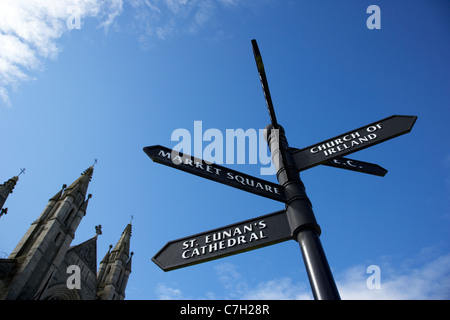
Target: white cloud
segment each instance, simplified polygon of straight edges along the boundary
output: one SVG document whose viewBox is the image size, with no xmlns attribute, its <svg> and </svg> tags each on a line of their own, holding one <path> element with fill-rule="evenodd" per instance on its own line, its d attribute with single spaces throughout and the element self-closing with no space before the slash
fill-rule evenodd
<svg viewBox="0 0 450 320">
<path fill-rule="evenodd" d="M 135 27 L 141 35 L 140 40 L 144 43 L 151 39 L 158 39 L 163 40 L 174 34 L 195 34 L 209 26 L 217 19 L 218 13 L 221 9 L 232 8 L 236 8 L 245 1 L 239 0 L 144 0 L 130 0 L 129 3 L 135 11 Z"/>
<path fill-rule="evenodd" d="M 112 24 L 116 18 L 118 16 L 122 13 L 123 7 L 123 1 L 121 0 L 110 0 L 107 2 L 103 2 L 103 6 L 105 3 L 109 4 L 109 9 L 105 10 L 106 14 L 106 19 L 99 25 L 102 27 L 107 31 Z"/>
<path fill-rule="evenodd" d="M 11 102 L 7 92 L 5 88 L 0 87 L 0 100 L 4 102 L 7 106 L 10 106 L 11 104 Z"/>
<path fill-rule="evenodd" d="M 8 106 L 12 105 L 8 92 L 17 88 L 20 83 L 34 79 L 37 70 L 41 70 L 46 59 L 53 59 L 57 57 L 60 51 L 57 40 L 72 28 L 83 28 L 83 23 L 86 18 L 95 18 L 99 20 L 99 26 L 107 32 L 123 11 L 123 0 L 0 0 L 0 102 Z M 188 34 L 195 34 L 212 26 L 215 34 L 212 39 L 223 38 L 227 36 L 217 25 L 219 10 L 238 8 L 248 8 L 255 5 L 253 1 L 243 0 L 128 0 L 127 4 L 133 9 L 134 20 L 125 26 L 133 28 L 142 44 L 147 45 L 149 41 L 155 39 L 164 40 L 173 35 Z"/>
<path fill-rule="evenodd" d="M 414 300 L 418 299 L 423 300 L 446 299 L 450 299 L 450 253 L 431 260 L 423 264 L 412 267 L 408 267 L 406 263 L 402 263 L 396 267 L 380 265 L 381 273 L 381 285 L 380 289 L 368 289 L 366 285 L 366 280 L 369 275 L 365 273 L 364 266 L 355 267 L 348 270 L 341 278 L 338 284 L 342 299 L 369 300 L 381 299 L 386 300 Z"/>
<path fill-rule="evenodd" d="M 100 26 L 107 30 L 116 18 L 122 11 L 122 0 L 1 0 L 0 5 L 0 99 L 7 107 L 11 105 L 7 87 L 15 87 L 22 82 L 33 78 L 30 74 L 42 67 L 43 60 L 55 58 L 59 52 L 57 41 L 65 32 L 69 31 L 67 27 L 67 20 L 76 15 L 76 19 L 81 20 L 88 17 L 95 17 L 101 20 Z"/>
<path fill-rule="evenodd" d="M 182 290 L 171 288 L 163 284 L 161 284 L 157 287 L 156 291 L 158 296 L 158 299 L 163 300 L 180 300 L 185 299 L 181 291 Z"/>
<path fill-rule="evenodd" d="M 305 284 L 299 283 L 293 283 L 291 278 L 285 277 L 287 278 L 276 279 L 265 282 L 258 284 L 256 288 L 251 289 L 243 295 L 240 299 L 247 300 L 312 300 L 312 294 L 308 291 L 309 289 Z"/>
<path fill-rule="evenodd" d="M 426 248 L 413 258 L 409 258 L 395 263 L 384 257 L 379 265 L 381 271 L 380 288 L 368 289 L 367 280 L 373 273 L 366 273 L 368 265 L 359 265 L 351 267 L 344 271 L 334 275 L 342 300 L 450 300 L 450 253 L 438 256 Z M 215 267 L 219 283 L 226 289 L 225 296 L 220 296 L 216 293 L 209 292 L 205 295 L 214 299 L 272 300 L 309 300 L 313 299 L 309 283 L 294 282 L 290 277 L 279 278 L 261 282 L 252 286 L 246 280 L 239 272 L 235 265 L 225 262 Z M 179 299 L 192 299 L 183 295 L 180 290 L 163 286 L 159 287 L 160 298 Z M 204 297 L 198 297 L 194 299 L 204 299 Z"/>
</svg>

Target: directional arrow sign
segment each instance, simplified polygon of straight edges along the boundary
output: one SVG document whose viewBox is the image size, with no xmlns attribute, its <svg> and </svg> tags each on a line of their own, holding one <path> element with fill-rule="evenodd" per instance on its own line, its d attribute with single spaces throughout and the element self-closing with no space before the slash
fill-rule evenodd
<svg viewBox="0 0 450 320">
<path fill-rule="evenodd" d="M 292 239 L 291 233 L 285 211 L 283 210 L 266 215 L 205 232 L 168 242 L 152 259 L 162 270 L 168 271 L 205 262 L 271 245 Z"/>
<path fill-rule="evenodd" d="M 410 116 L 394 115 L 392 116 L 338 136 L 292 153 L 297 169 L 300 171 L 307 169 L 325 162 L 366 148 L 393 138 L 406 133 L 410 132 L 418 116 Z"/>
<path fill-rule="evenodd" d="M 353 171 L 365 173 L 374 175 L 384 177 L 388 171 L 379 165 L 365 162 L 351 159 L 343 158 L 334 158 L 336 159 L 329 160 L 323 163 L 323 165 L 350 170 Z"/>
<path fill-rule="evenodd" d="M 143 150 L 153 161 L 205 178 L 224 184 L 252 193 L 286 203 L 283 187 L 278 184 L 257 178 L 216 164 L 208 163 L 201 159 L 196 158 L 162 146 L 157 145 L 145 147 Z"/>
<path fill-rule="evenodd" d="M 370 174 L 383 177 L 387 174 L 388 170 L 385 169 L 379 165 L 351 159 L 345 158 L 336 158 L 329 160 L 325 161 L 322 165 L 344 169 L 363 173 Z M 300 151 L 300 149 L 289 147 L 290 153 Z"/>
</svg>

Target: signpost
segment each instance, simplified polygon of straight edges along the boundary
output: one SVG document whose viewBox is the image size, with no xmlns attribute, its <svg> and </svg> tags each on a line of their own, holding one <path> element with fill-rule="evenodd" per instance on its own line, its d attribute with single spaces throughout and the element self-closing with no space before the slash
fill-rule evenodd
<svg viewBox="0 0 450 320">
<path fill-rule="evenodd" d="M 418 116 L 410 116 L 394 115 L 389 117 L 354 130 L 311 146 L 297 151 L 293 152 L 293 157 L 298 170 L 304 170 L 324 162 L 325 161 L 346 155 L 366 148 L 404 134 L 410 132 Z"/>
<path fill-rule="evenodd" d="M 376 164 L 374 164 L 357 160 L 340 157 L 341 158 L 335 158 L 327 160 L 320 164 L 327 166 L 344 169 L 374 175 L 383 177 L 387 174 L 388 170 Z M 301 150 L 294 148 L 288 148 L 291 153 Z M 298 170 L 301 171 L 303 170 Z"/>
<path fill-rule="evenodd" d="M 388 140 L 411 131 L 417 117 L 396 115 L 381 120 L 303 149 L 290 148 L 287 141 L 284 130 L 277 121 L 261 56 L 256 41 L 252 40 L 253 51 L 271 122 L 266 128 L 266 138 L 277 173 L 278 184 L 257 178 L 157 145 L 143 148 L 145 152 L 153 161 L 252 193 L 285 203 L 285 209 L 280 211 L 169 242 L 151 259 L 163 270 L 168 271 L 209 261 L 289 240 L 296 240 L 299 244 L 313 293 L 315 299 L 341 299 L 319 238 L 321 230 L 317 222 L 299 172 L 320 164 L 384 177 L 387 170 L 375 164 L 344 158 L 343 156 Z"/>
<path fill-rule="evenodd" d="M 149 146 L 144 148 L 144 152 L 155 162 L 169 166 L 205 178 L 224 184 L 252 193 L 279 201 L 285 202 L 284 190 L 277 184 L 248 175 L 219 165 L 205 162 L 204 160 L 187 155 L 162 146 L 157 145 L 155 146 Z"/>
<path fill-rule="evenodd" d="M 194 235 L 180 239 L 168 242 L 152 259 L 162 270 L 168 271 L 244 252 L 278 243 L 292 239 L 288 222 L 287 221 L 285 211 L 283 210 L 266 215 Z"/>
<path fill-rule="evenodd" d="M 380 166 L 378 165 L 361 161 L 344 158 L 337 158 L 330 160 L 328 160 L 322 164 L 327 166 L 345 169 L 374 175 L 384 177 L 388 171 Z"/>
</svg>

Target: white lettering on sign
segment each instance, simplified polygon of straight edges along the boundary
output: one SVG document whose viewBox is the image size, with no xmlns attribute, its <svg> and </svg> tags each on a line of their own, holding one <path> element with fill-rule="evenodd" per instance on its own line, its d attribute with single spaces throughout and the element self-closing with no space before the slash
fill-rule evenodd
<svg viewBox="0 0 450 320">
<path fill-rule="evenodd" d="M 235 175 L 231 172 L 227 172 L 227 178 L 231 180 L 235 180 L 241 184 L 245 186 L 245 185 L 253 187 L 257 189 L 265 190 L 266 191 L 280 195 L 280 193 L 279 188 L 268 185 L 254 180 L 250 178 L 245 178 L 239 175 Z"/>
<path fill-rule="evenodd" d="M 264 230 L 267 226 L 265 220 L 260 220 L 260 221 L 226 229 L 206 235 L 202 235 L 202 238 L 196 238 L 185 241 L 182 244 L 183 251 L 181 255 L 182 259 L 188 259 L 207 254 L 248 243 L 251 243 L 268 237 L 264 234 Z M 202 245 L 198 244 L 202 242 Z"/>
<path fill-rule="evenodd" d="M 343 161 L 345 160 L 341 159 L 337 158 L 338 159 L 333 159 L 333 162 L 337 164 L 343 165 L 344 166 L 348 166 L 356 168 L 358 168 L 362 169 L 363 167 L 359 165 L 356 165 L 354 164 L 354 160 L 350 160 L 350 159 Z"/>
<path fill-rule="evenodd" d="M 242 176 L 229 171 L 225 173 L 221 174 L 222 169 L 218 168 L 213 165 L 209 165 L 189 156 L 180 156 L 180 152 L 173 150 L 170 152 L 166 152 L 161 149 L 158 154 L 158 156 L 169 159 L 175 164 L 180 165 L 184 165 L 199 169 L 208 173 L 219 176 L 225 176 L 227 179 L 236 181 L 242 185 L 251 187 L 275 194 L 281 195 L 279 188 L 251 178 Z"/>
<path fill-rule="evenodd" d="M 373 125 L 366 128 L 366 132 L 369 134 L 363 135 L 357 131 L 343 136 L 333 140 L 328 141 L 322 144 L 314 146 L 309 151 L 314 154 L 321 152 L 323 152 L 325 156 L 328 156 L 359 145 L 377 138 L 377 133 L 372 133 L 382 128 L 381 123 Z"/>
</svg>

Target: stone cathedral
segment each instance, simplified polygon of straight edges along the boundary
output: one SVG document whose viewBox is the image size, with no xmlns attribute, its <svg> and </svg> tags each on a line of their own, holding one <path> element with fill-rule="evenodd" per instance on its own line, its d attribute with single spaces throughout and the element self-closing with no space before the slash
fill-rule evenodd
<svg viewBox="0 0 450 320">
<path fill-rule="evenodd" d="M 131 272 L 132 252 L 130 254 L 131 223 L 126 226 L 116 245 L 110 247 L 97 269 L 97 236 L 101 233 L 100 226 L 95 227 L 97 231 L 95 236 L 78 245 L 70 246 L 78 226 L 85 215 L 91 194 L 86 195 L 89 183 L 93 174 L 93 165 L 86 170 L 68 188 L 66 185 L 51 198 L 39 217 L 34 221 L 7 259 L 0 259 L 0 299 L 13 300 L 43 300 L 47 299 L 74 300 L 124 300 L 128 278 Z M 17 175 L 0 185 L 0 209 L 3 215 L 8 212 L 2 208 L 8 196 L 13 190 L 18 180 Z"/>
</svg>

